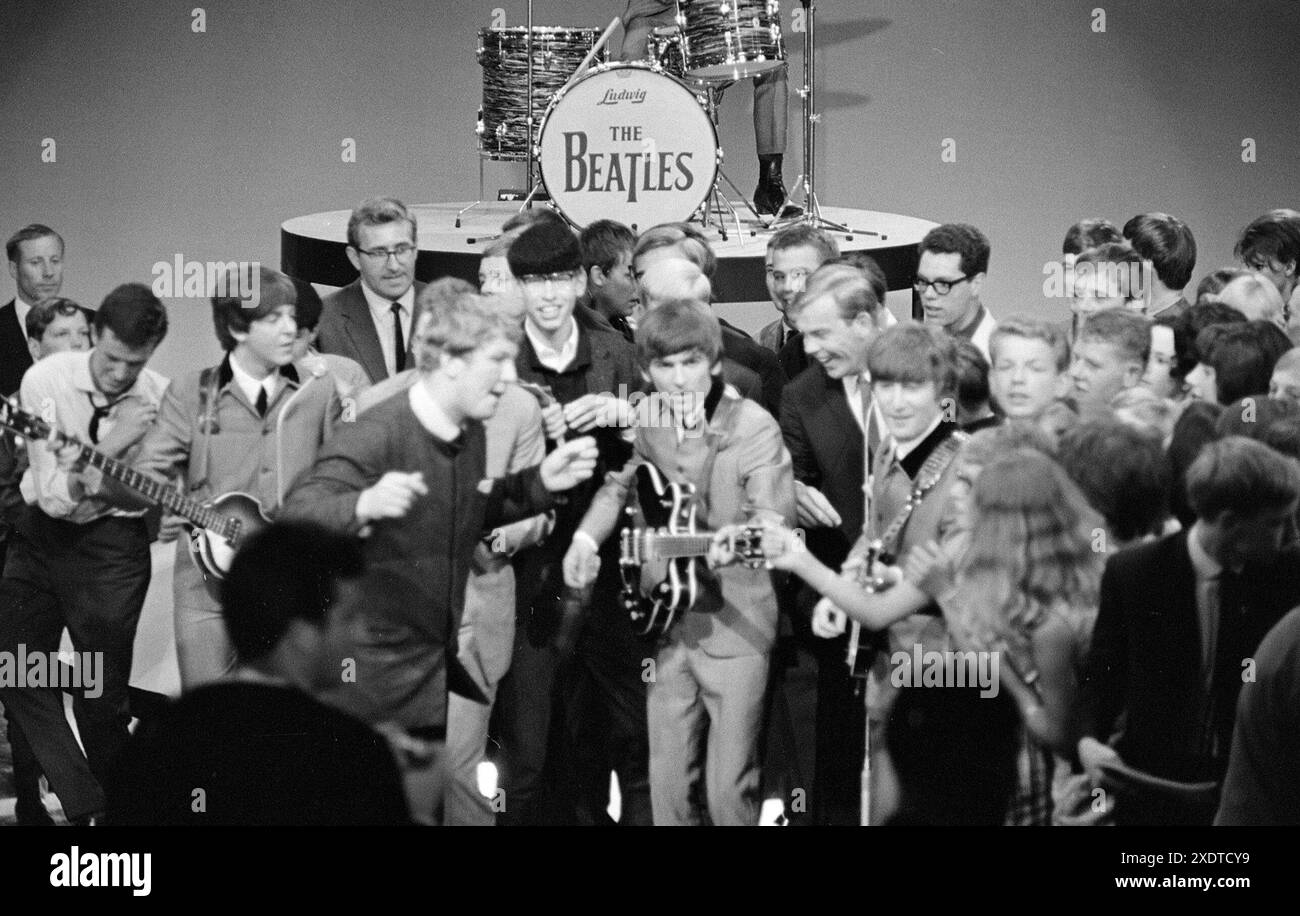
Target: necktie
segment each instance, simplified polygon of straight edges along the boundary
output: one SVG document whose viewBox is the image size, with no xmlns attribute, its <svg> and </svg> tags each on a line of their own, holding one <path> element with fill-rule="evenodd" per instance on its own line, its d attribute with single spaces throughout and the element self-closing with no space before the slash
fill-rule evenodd
<svg viewBox="0 0 1300 916">
<path fill-rule="evenodd" d="M 402 328 L 401 313 L 402 306 L 400 302 L 394 300 L 390 310 L 393 316 L 395 355 L 395 372 L 402 372 L 405 367 L 405 355 L 406 347 Z"/>
<path fill-rule="evenodd" d="M 858 387 L 862 404 L 865 438 L 869 463 L 876 454 L 880 441 L 880 430 L 874 414 L 874 401 L 872 389 L 869 384 L 859 379 Z"/>
<path fill-rule="evenodd" d="M 96 444 L 100 441 L 99 434 L 100 423 L 107 417 L 117 402 L 113 401 L 103 406 L 99 406 L 95 405 L 93 396 L 88 395 L 93 410 L 88 429 L 89 437 L 92 444 Z"/>
<path fill-rule="evenodd" d="M 264 385 L 259 387 L 259 392 L 256 404 L 256 408 L 260 417 L 265 417 L 268 407 L 268 398 L 267 389 Z"/>
</svg>

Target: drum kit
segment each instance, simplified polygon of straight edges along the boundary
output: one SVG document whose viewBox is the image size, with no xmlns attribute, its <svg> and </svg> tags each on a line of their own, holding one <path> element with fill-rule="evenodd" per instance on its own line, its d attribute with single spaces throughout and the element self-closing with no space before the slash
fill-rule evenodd
<svg viewBox="0 0 1300 916">
<path fill-rule="evenodd" d="M 477 124 L 481 185 L 483 160 L 525 162 L 530 187 L 524 207 L 544 193 L 558 212 L 578 228 L 602 217 L 619 221 L 638 231 L 660 223 L 698 218 L 707 225 L 712 221 L 726 239 L 728 217 L 741 233 L 740 215 L 719 188 L 724 181 L 766 229 L 779 221 L 765 221 L 721 169 L 723 154 L 718 138 L 718 104 L 722 90 L 736 81 L 754 78 L 786 64 L 778 0 L 676 0 L 675 24 L 653 30 L 644 60 L 611 62 L 605 46 L 619 21 L 605 29 L 533 26 L 531 0 L 527 27 L 480 29 L 477 57 L 483 71 L 483 96 Z M 855 231 L 820 218 L 809 173 L 795 181 L 806 197 L 803 214 L 779 223 L 809 222 L 837 231 Z M 811 86 L 804 86 L 805 154 L 812 153 L 810 135 L 817 119 L 810 105 Z M 805 78 L 811 82 L 812 68 L 805 63 Z"/>
</svg>

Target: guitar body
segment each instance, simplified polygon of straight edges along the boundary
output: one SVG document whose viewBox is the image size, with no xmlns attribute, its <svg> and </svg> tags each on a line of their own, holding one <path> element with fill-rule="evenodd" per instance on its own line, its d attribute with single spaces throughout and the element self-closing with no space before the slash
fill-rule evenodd
<svg viewBox="0 0 1300 916">
<path fill-rule="evenodd" d="M 695 486 L 668 481 L 653 465 L 643 464 L 636 471 L 636 490 L 640 513 L 629 506 L 629 522 L 622 534 L 624 549 L 619 563 L 623 581 L 622 597 L 634 630 L 640 637 L 657 638 L 665 634 L 679 615 L 695 603 L 698 586 L 696 567 L 699 557 L 658 558 L 652 550 L 629 550 L 628 545 L 634 540 L 639 529 L 644 529 L 642 538 L 652 544 L 656 533 L 671 535 L 697 534 Z M 641 584 L 646 579 L 657 583 L 645 594 Z"/>
<path fill-rule="evenodd" d="M 228 570 L 235 554 L 245 540 L 271 523 L 258 500 L 243 492 L 232 492 L 214 499 L 207 505 L 228 522 L 233 522 L 233 536 L 227 536 L 210 528 L 192 527 L 189 544 L 191 555 L 199 569 L 210 594 L 219 599 L 220 583 Z"/>
</svg>

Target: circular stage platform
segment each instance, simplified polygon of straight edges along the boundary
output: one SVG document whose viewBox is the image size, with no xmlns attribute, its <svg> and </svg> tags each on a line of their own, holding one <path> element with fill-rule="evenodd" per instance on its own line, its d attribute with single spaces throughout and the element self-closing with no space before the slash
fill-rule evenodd
<svg viewBox="0 0 1300 916">
<path fill-rule="evenodd" d="M 411 207 L 418 223 L 417 279 L 426 282 L 449 274 L 476 283 L 480 253 L 499 232 L 499 226 L 519 209 L 519 203 L 493 202 L 479 204 L 465 214 L 458 229 L 455 217 L 469 202 L 415 205 Z M 891 290 L 907 289 L 914 276 L 919 241 L 936 223 L 903 215 L 847 208 L 822 207 L 822 217 L 860 231 L 834 234 L 842 252 L 865 252 L 877 261 L 885 273 Z M 323 285 L 345 286 L 358 276 L 345 254 L 348 209 L 294 217 L 281 226 L 281 269 L 293 277 Z M 716 302 L 766 302 L 764 254 L 772 232 L 750 217 L 737 233 L 733 221 L 725 241 L 715 226 L 706 230 L 720 263 L 714 281 Z"/>
</svg>

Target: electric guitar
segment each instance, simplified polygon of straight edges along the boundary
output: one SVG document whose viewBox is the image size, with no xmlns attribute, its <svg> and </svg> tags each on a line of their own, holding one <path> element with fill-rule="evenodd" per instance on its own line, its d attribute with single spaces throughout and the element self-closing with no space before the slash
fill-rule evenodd
<svg viewBox="0 0 1300 916">
<path fill-rule="evenodd" d="M 696 490 L 693 484 L 667 481 L 654 465 L 642 464 L 636 471 L 638 509 L 630 505 L 626 510 L 628 522 L 621 532 L 620 572 L 622 580 L 621 598 L 635 632 L 642 637 L 657 638 L 666 634 L 676 619 L 695 604 L 698 594 L 697 563 L 708 554 L 714 533 L 698 531 Z M 733 538 L 733 548 L 740 561 L 753 569 L 763 564 L 762 528 L 746 527 Z M 657 582 L 647 595 L 642 588 L 643 576 Z"/>
<path fill-rule="evenodd" d="M 884 569 L 893 563 L 893 557 L 884 552 L 882 540 L 873 540 L 867 544 L 867 553 L 857 571 L 856 582 L 869 595 L 885 591 L 895 583 L 883 575 Z M 862 679 L 867 677 L 878 646 L 864 633 L 862 625 L 854 619 L 850 624 L 848 648 L 846 660 L 851 677 Z"/>
<path fill-rule="evenodd" d="M 270 523 L 258 500 L 246 493 L 232 492 L 203 503 L 186 497 L 170 485 L 156 480 L 136 470 L 126 463 L 107 456 L 19 407 L 9 399 L 0 399 L 0 426 L 32 442 L 53 439 L 58 448 L 71 444 L 79 447 L 78 461 L 96 468 L 152 504 L 159 505 L 190 523 L 189 548 L 210 593 L 217 599 L 221 581 L 228 570 L 235 553 L 243 541 Z"/>
</svg>

